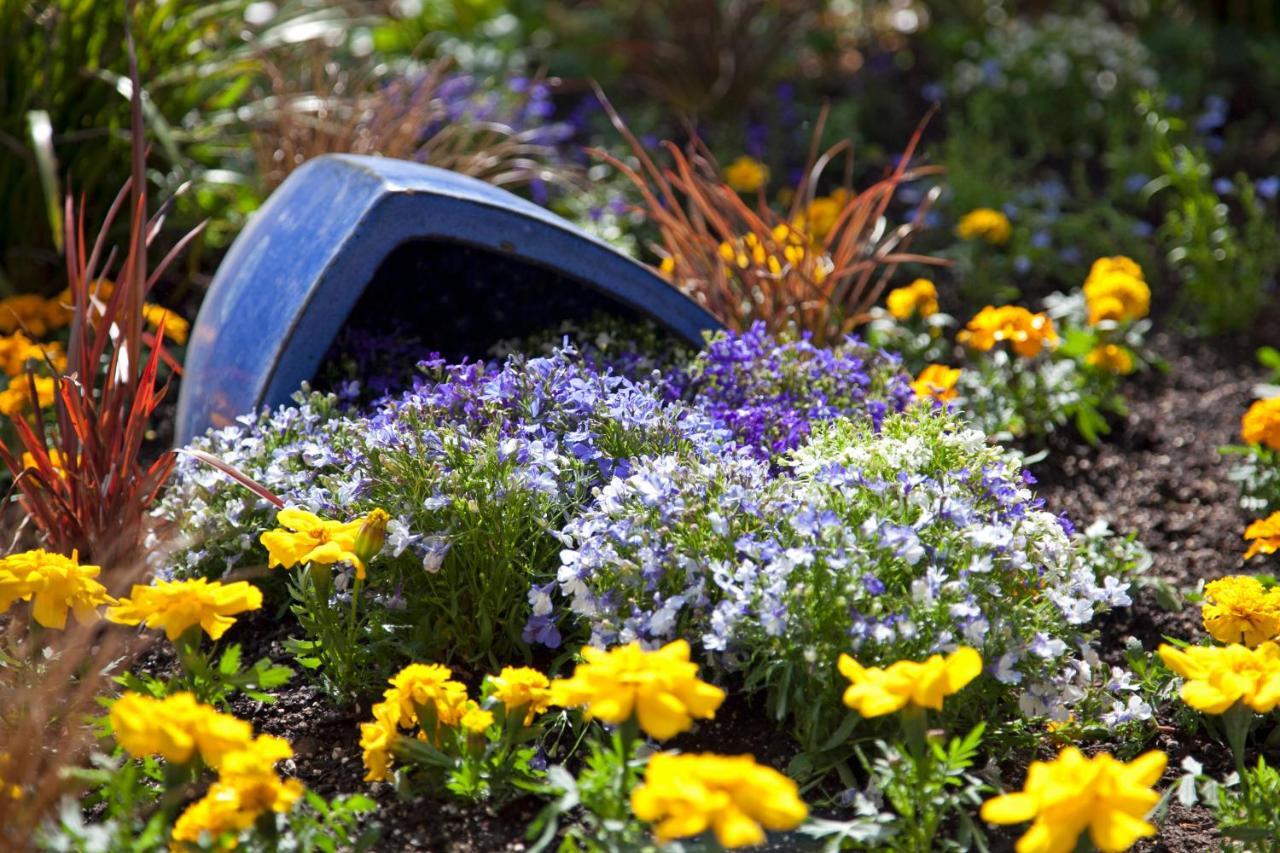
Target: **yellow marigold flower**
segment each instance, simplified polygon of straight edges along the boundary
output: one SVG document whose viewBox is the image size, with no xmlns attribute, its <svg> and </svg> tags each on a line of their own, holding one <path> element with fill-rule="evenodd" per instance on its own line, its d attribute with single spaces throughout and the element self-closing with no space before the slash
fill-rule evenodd
<svg viewBox="0 0 1280 853">
<path fill-rule="evenodd" d="M 1092 349 L 1086 356 L 1086 363 L 1095 368 L 1110 373 L 1120 375 L 1127 375 L 1133 372 L 1134 367 L 1133 358 L 1129 350 L 1124 347 L 1114 344 L 1105 344 Z"/>
<path fill-rule="evenodd" d="M 983 664 L 980 654 L 973 648 L 961 646 L 945 658 L 939 653 L 922 662 L 898 661 L 883 669 L 878 667 L 865 668 L 847 654 L 841 654 L 838 663 L 839 671 L 852 682 L 843 695 L 844 704 L 868 718 L 893 713 L 910 704 L 940 711 L 945 697 L 956 693 L 981 673 Z"/>
<path fill-rule="evenodd" d="M 886 297 L 886 307 L 890 314 L 899 321 L 905 321 L 914 316 L 928 317 L 938 312 L 938 297 L 934 282 L 921 278 L 906 286 L 892 290 Z"/>
<path fill-rule="evenodd" d="M 0 413 L 12 419 L 19 417 L 31 407 L 30 383 L 25 375 L 13 378 L 5 389 L 0 392 Z M 45 408 L 52 404 L 58 388 L 58 382 L 54 377 L 37 376 L 34 380 L 38 408 Z"/>
<path fill-rule="evenodd" d="M 99 566 L 79 564 L 77 551 L 68 557 L 37 549 L 9 556 L 0 560 L 0 612 L 4 612 L 17 600 L 32 601 L 31 613 L 36 622 L 47 628 L 63 630 L 69 609 L 81 624 L 90 624 L 98 618 L 97 607 L 116 601 L 108 595 L 104 586 L 96 580 L 101 570 Z"/>
<path fill-rule="evenodd" d="M 228 754 L 245 749 L 253 740 L 252 728 L 249 723 L 197 702 L 193 694 L 181 691 L 161 699 L 135 693 L 125 693 L 112 705 L 109 716 L 115 739 L 125 750 L 136 757 L 158 755 L 175 764 L 188 763 L 198 754 L 208 765 L 217 768 Z"/>
<path fill-rule="evenodd" d="M 571 678 L 553 680 L 551 704 L 567 707 L 586 707 L 587 715 L 611 724 L 622 724 L 634 716 L 643 731 L 653 738 L 664 740 L 691 728 L 694 719 L 711 719 L 723 700 L 725 691 L 698 679 L 698 665 L 690 660 L 690 646 L 683 640 L 677 640 L 655 651 L 646 651 L 635 642 L 606 651 L 590 647 L 582 648 L 583 663 L 577 665 Z"/>
<path fill-rule="evenodd" d="M 661 275 L 666 278 L 670 279 L 674 274 L 676 266 L 676 261 L 674 257 L 669 255 L 664 255 L 660 260 L 658 268 Z"/>
<path fill-rule="evenodd" d="M 452 672 L 449 667 L 438 664 L 422 664 L 415 663 L 407 666 L 390 680 L 392 687 L 383 695 L 387 701 L 396 700 L 400 706 L 399 725 L 409 725 L 416 721 L 421 723 L 417 713 L 417 707 L 434 706 L 437 717 L 441 725 L 452 726 L 457 725 L 466 709 L 467 699 L 466 686 L 452 679 Z"/>
<path fill-rule="evenodd" d="M 734 848 L 759 844 L 765 840 L 764 830 L 787 831 L 799 826 L 808 816 L 808 808 L 801 799 L 795 782 L 772 768 L 757 764 L 752 756 L 658 753 L 649 760 L 643 782 L 631 794 L 631 808 L 638 819 L 654 823 L 657 841 L 663 845 L 674 839 L 692 837 L 712 829 L 721 847 Z"/>
<path fill-rule="evenodd" d="M 363 752 L 363 763 L 366 769 L 365 781 L 384 781 L 387 777 L 390 760 L 390 752 L 392 744 L 399 733 L 400 710 L 398 696 L 392 701 L 386 701 L 376 704 L 372 710 L 374 721 L 360 724 L 361 737 L 359 742 Z"/>
<path fill-rule="evenodd" d="M 492 712 L 482 708 L 473 701 L 468 701 L 458 724 L 470 734 L 481 734 L 494 724 L 495 719 Z"/>
<path fill-rule="evenodd" d="M 1243 441 L 1249 444 L 1264 445 L 1272 449 L 1280 450 L 1280 396 L 1255 401 L 1242 417 L 1241 432 Z"/>
<path fill-rule="evenodd" d="M 1090 324 L 1095 325 L 1104 321 L 1122 322 L 1141 318 L 1149 313 L 1151 293 L 1139 265 L 1130 258 L 1123 256 L 1099 258 L 1094 262 L 1083 286 Z"/>
<path fill-rule="evenodd" d="M 57 448 L 52 448 L 47 451 L 50 465 L 61 479 L 67 477 L 62 454 Z M 37 459 L 33 454 L 24 451 L 22 455 L 22 464 L 24 469 L 38 469 Z"/>
<path fill-rule="evenodd" d="M 988 351 L 1002 341 L 1008 341 L 1018 355 L 1027 358 L 1036 357 L 1045 346 L 1055 347 L 1059 339 L 1051 319 L 1043 312 L 1034 314 L 1019 306 L 1007 305 L 999 307 L 986 306 L 970 320 L 965 329 L 957 335 L 957 340 L 963 344 L 983 352 Z"/>
<path fill-rule="evenodd" d="M 1096 259 L 1092 265 L 1086 281 L 1111 274 L 1119 274 L 1142 280 L 1144 279 L 1144 274 L 1139 264 L 1127 256 L 1117 255 L 1119 256 L 1101 257 Z"/>
<path fill-rule="evenodd" d="M 366 576 L 365 565 L 356 551 L 356 540 L 364 523 L 364 518 L 346 522 L 325 520 L 308 511 L 295 508 L 279 510 L 276 521 L 280 528 L 262 533 L 260 540 L 269 553 L 269 567 L 281 566 L 287 569 L 305 563 L 313 562 L 322 564 L 349 563 L 356 568 L 357 577 L 363 580 Z"/>
<path fill-rule="evenodd" d="M 1257 519 L 1250 523 L 1244 534 L 1244 538 L 1252 541 L 1244 556 L 1246 560 L 1251 558 L 1260 553 L 1268 555 L 1273 554 L 1280 548 L 1280 512 L 1276 512 L 1264 519 Z"/>
<path fill-rule="evenodd" d="M 253 825 L 259 815 L 242 809 L 238 793 L 234 787 L 215 782 L 202 798 L 190 804 L 177 819 L 172 830 L 171 840 L 176 843 L 172 850 L 183 850 L 187 844 L 196 845 L 205 834 L 210 839 L 220 839 L 225 834 L 232 833 L 239 834 Z M 233 839 L 224 843 L 220 841 L 215 849 L 234 849 L 237 845 Z"/>
<path fill-rule="evenodd" d="M 39 344 L 32 341 L 21 332 L 15 332 L 0 339 L 0 370 L 10 377 L 16 377 L 24 373 L 28 363 L 33 361 L 43 365 L 47 357 L 58 371 L 65 369 L 66 360 L 60 343 L 54 342 Z"/>
<path fill-rule="evenodd" d="M 1087 831 L 1094 845 L 1104 853 L 1125 851 L 1140 839 L 1154 835 L 1157 829 L 1144 819 L 1161 799 L 1153 788 L 1166 768 L 1167 755 L 1153 750 L 1126 764 L 1104 752 L 1088 758 L 1075 747 L 1067 747 L 1052 762 L 1032 761 L 1022 791 L 999 796 L 982 804 L 981 818 L 992 824 L 1012 824 L 1033 821 L 1031 828 L 1017 841 L 1016 853 L 1068 853 L 1075 848 L 1081 835 Z"/>
<path fill-rule="evenodd" d="M 756 192 L 767 183 L 769 176 L 769 170 L 762 162 L 743 154 L 723 169 L 723 177 L 726 183 L 736 191 L 744 193 Z"/>
<path fill-rule="evenodd" d="M 1177 648 L 1162 644 L 1159 648 L 1160 657 L 1169 668 L 1186 679 L 1180 691 L 1181 698 L 1190 706 L 1205 713 L 1222 715 L 1239 701 L 1259 713 L 1270 713 L 1280 702 L 1280 647 L 1273 642 L 1265 642 L 1253 649 L 1240 645 Z"/>
<path fill-rule="evenodd" d="M 838 188 L 832 195 L 815 198 L 809 203 L 804 213 L 797 218 L 796 227 L 808 234 L 813 245 L 817 246 L 823 244 L 847 205 L 849 198 L 847 191 Z"/>
<path fill-rule="evenodd" d="M 0 300 L 0 333 L 11 334 L 17 331 L 24 331 L 38 338 L 65 324 L 50 306 L 51 301 L 35 294 L 22 294 Z"/>
<path fill-rule="evenodd" d="M 261 592 L 250 583 L 243 581 L 226 584 L 200 578 L 180 581 L 157 581 L 152 585 L 133 585 L 130 596 L 108 610 L 107 617 L 110 621 L 127 625 L 145 623 L 147 627 L 164 630 L 169 641 L 175 641 L 192 626 L 198 625 L 214 640 L 218 639 L 237 621 L 230 616 L 260 608 L 263 600 Z"/>
<path fill-rule="evenodd" d="M 502 703 L 507 712 L 512 712 L 525 708 L 524 725 L 530 725 L 537 714 L 543 713 L 548 707 L 551 699 L 550 682 L 544 674 L 530 667 L 504 667 L 497 676 L 490 676 L 489 680 L 494 698 Z"/>
<path fill-rule="evenodd" d="M 961 373 L 960 369 L 938 364 L 928 364 L 911 384 L 916 396 L 922 399 L 932 398 L 941 402 L 948 402 L 954 400 L 957 395 L 956 385 Z"/>
<path fill-rule="evenodd" d="M 959 221 L 956 228 L 956 235 L 962 239 L 970 240 L 979 239 L 994 245 L 1002 245 L 1010 239 L 1012 229 L 1010 221 L 1004 213 L 990 208 L 978 208 L 964 215 Z"/>
<path fill-rule="evenodd" d="M 1240 643 L 1251 648 L 1280 635 L 1280 589 L 1266 589 L 1258 579 L 1250 576 L 1228 576 L 1208 583 L 1204 590 L 1205 600 L 1202 606 L 1202 619 L 1207 632 L 1221 643 Z"/>
<path fill-rule="evenodd" d="M 226 754 L 219 765 L 219 781 L 236 790 L 241 809 L 257 814 L 268 811 L 287 812 L 302 794 L 302 785 L 298 780 L 281 780 L 274 769 L 274 764 L 293 756 L 293 750 L 285 739 L 271 735 L 260 735 L 242 749 Z"/>
<path fill-rule="evenodd" d="M 163 324 L 165 338 L 170 340 L 179 345 L 184 345 L 189 338 L 190 325 L 187 320 L 175 312 L 156 304 L 145 303 L 142 308 L 143 317 L 150 326 L 157 329 Z"/>
</svg>

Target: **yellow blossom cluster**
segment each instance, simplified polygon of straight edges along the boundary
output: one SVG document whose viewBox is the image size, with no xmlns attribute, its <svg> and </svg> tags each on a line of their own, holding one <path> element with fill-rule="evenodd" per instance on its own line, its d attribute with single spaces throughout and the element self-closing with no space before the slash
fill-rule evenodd
<svg viewBox="0 0 1280 853">
<path fill-rule="evenodd" d="M 1134 362 L 1132 354 L 1127 348 L 1116 344 L 1102 344 L 1093 348 L 1086 356 L 1086 363 L 1090 366 L 1108 373 L 1119 375 L 1128 375 L 1134 371 Z"/>
<path fill-rule="evenodd" d="M 279 511 L 276 521 L 279 527 L 263 533 L 260 538 L 261 544 L 267 549 L 269 557 L 268 566 L 289 568 L 308 563 L 328 564 L 347 563 L 354 565 L 358 579 L 366 578 L 366 557 L 362 558 L 357 547 L 357 540 L 366 520 L 362 518 L 344 522 L 323 519 L 308 511 L 296 508 L 287 508 Z"/>
<path fill-rule="evenodd" d="M 919 278 L 906 286 L 890 291 L 886 298 L 886 308 L 897 321 L 906 321 L 915 316 L 926 318 L 937 313 L 939 309 L 937 292 L 935 284 L 927 279 Z"/>
<path fill-rule="evenodd" d="M 66 470 L 62 453 L 56 448 L 49 448 L 46 453 L 50 467 L 56 472 L 59 477 L 66 477 Z M 24 451 L 22 455 L 22 465 L 24 469 L 39 469 L 36 457 L 32 453 Z"/>
<path fill-rule="evenodd" d="M 1124 322 L 1145 317 L 1149 311 L 1151 294 L 1139 265 L 1127 256 L 1101 257 L 1094 262 L 1083 286 L 1088 315 L 1088 321 L 1092 326 L 1105 321 Z"/>
<path fill-rule="evenodd" d="M 165 339 L 172 341 L 180 346 L 187 343 L 190 331 L 190 324 L 185 318 L 173 311 L 153 303 L 145 303 L 142 308 L 144 320 L 152 327 L 158 329 L 163 326 Z"/>
<path fill-rule="evenodd" d="M 1259 713 L 1270 713 L 1280 702 L 1280 646 L 1273 642 L 1265 642 L 1252 649 L 1242 645 L 1176 648 L 1166 644 L 1159 647 L 1160 657 L 1169 668 L 1186 680 L 1180 691 L 1181 698 L 1192 707 L 1208 714 L 1223 714 L 1239 702 Z"/>
<path fill-rule="evenodd" d="M 275 771 L 275 763 L 292 757 L 293 751 L 287 740 L 271 735 L 261 735 L 240 749 L 226 754 L 218 768 L 218 778 L 209 788 L 204 796 L 187 807 L 174 824 L 172 838 L 174 845 L 197 845 L 204 835 L 215 839 L 232 832 L 237 834 L 251 827 L 266 812 L 287 813 L 304 793 L 303 783 L 295 779 L 282 780 Z M 224 846 L 235 847 L 232 839 Z"/>
<path fill-rule="evenodd" d="M 528 667 L 504 667 L 497 676 L 491 676 L 488 680 L 492 696 L 503 705 L 505 712 L 509 715 L 524 710 L 523 725 L 529 726 L 536 716 L 546 711 L 551 702 L 550 680 L 538 670 Z"/>
<path fill-rule="evenodd" d="M 1242 440 L 1248 444 L 1263 445 L 1274 450 L 1280 450 L 1280 396 L 1255 401 L 1242 417 L 1241 428 Z"/>
<path fill-rule="evenodd" d="M 736 191 L 743 193 L 753 193 L 764 187 L 769 179 L 769 168 L 756 159 L 746 155 L 741 155 L 723 169 L 722 176 L 726 184 Z"/>
<path fill-rule="evenodd" d="M 849 191 L 843 188 L 838 188 L 829 195 L 814 198 L 806 205 L 805 210 L 792 221 L 796 228 L 809 236 L 811 243 L 815 246 L 821 246 L 836 225 L 851 199 Z"/>
<path fill-rule="evenodd" d="M 910 385 L 919 399 L 932 399 L 942 402 L 949 402 L 955 399 L 957 395 L 957 383 L 962 371 L 958 368 L 953 368 L 940 364 L 928 364 Z"/>
<path fill-rule="evenodd" d="M 116 742 L 135 757 L 159 756 L 176 765 L 184 765 L 198 758 L 218 772 L 218 778 L 205 794 L 182 813 L 173 827 L 174 848 L 185 849 L 187 844 L 197 844 L 205 834 L 216 840 L 225 834 L 245 831 L 265 812 L 288 812 L 302 795 L 302 783 L 296 779 L 282 780 L 275 772 L 275 764 L 294 755 L 287 741 L 274 735 L 253 736 L 252 725 L 201 703 L 190 693 L 175 693 L 159 700 L 139 693 L 125 693 L 111 706 L 110 719 Z M 233 839 L 224 847 L 237 847 Z"/>
<path fill-rule="evenodd" d="M 1051 319 L 1043 312 L 1034 314 L 1020 306 L 1008 305 L 997 307 L 988 305 L 970 320 L 966 327 L 957 336 L 958 342 L 985 353 L 1001 342 L 1009 342 L 1015 352 L 1025 358 L 1032 358 L 1039 354 L 1044 347 L 1056 347 L 1059 339 Z"/>
<path fill-rule="evenodd" d="M 172 838 L 177 850 L 199 842 L 203 833 L 216 840 L 226 833 L 246 830 L 266 811 L 287 812 L 304 792 L 300 781 L 280 779 L 273 765 L 294 755 L 286 740 L 270 735 L 254 736 L 251 724 L 196 701 L 192 693 L 181 692 L 159 699 L 136 693 L 126 693 L 113 704 L 108 716 L 117 743 L 134 757 L 160 756 L 172 764 L 188 764 L 197 758 L 219 773 L 203 798 L 193 802 L 175 822 Z M 227 846 L 235 847 L 234 839 Z"/>
<path fill-rule="evenodd" d="M 219 639 L 236 621 L 230 616 L 260 608 L 263 600 L 261 592 L 250 583 L 242 581 L 226 584 L 200 578 L 174 581 L 158 581 L 151 585 L 134 585 L 128 598 L 122 599 L 107 611 L 107 620 L 126 625 L 145 624 L 152 629 L 163 629 L 170 641 L 177 641 L 190 627 L 199 626 L 213 640 Z"/>
<path fill-rule="evenodd" d="M 631 794 L 632 812 L 642 820 L 655 823 L 655 834 L 660 845 L 675 839 L 693 837 L 712 829 L 721 847 L 734 848 L 759 844 L 765 840 L 764 830 L 787 831 L 801 824 L 809 814 L 795 782 L 772 768 L 757 764 L 751 756 L 658 753 L 649 760 L 643 782 Z"/>
<path fill-rule="evenodd" d="M 1239 643 L 1251 647 L 1276 638 L 1280 633 L 1280 589 L 1268 589 L 1256 578 L 1249 576 L 1229 576 L 1209 582 L 1205 587 L 1202 619 L 1207 632 L 1221 643 Z"/>
<path fill-rule="evenodd" d="M 583 662 L 577 665 L 571 678 L 555 680 L 551 686 L 551 703 L 563 707 L 585 707 L 587 717 L 617 725 L 634 718 L 645 733 L 658 740 L 665 740 L 690 729 L 695 719 L 711 719 L 725 698 L 724 690 L 699 680 L 697 664 L 691 661 L 689 643 L 678 639 L 654 651 L 644 650 L 637 641 L 605 651 L 590 647 L 582 648 Z"/>
<path fill-rule="evenodd" d="M 99 605 L 115 603 L 101 583 L 96 580 L 101 570 L 99 566 L 79 564 L 77 551 L 69 557 L 36 549 L 0 558 L 0 613 L 6 612 L 15 601 L 31 601 L 31 617 L 43 627 L 61 630 L 65 628 L 68 610 L 72 612 L 81 624 L 88 624 L 97 619 Z"/>
<path fill-rule="evenodd" d="M 0 300 L 0 333 L 7 335 L 22 331 L 40 337 L 64 327 L 70 323 L 71 314 L 61 296 L 49 299 L 33 294 L 22 294 Z"/>
<path fill-rule="evenodd" d="M 1004 213 L 990 208 L 978 208 L 964 215 L 959 221 L 955 230 L 956 235 L 961 239 L 970 240 L 980 239 L 992 245 L 1002 245 L 1008 242 L 1012 233 L 1012 227 L 1009 219 Z"/>
<path fill-rule="evenodd" d="M 66 369 L 66 358 L 61 344 L 57 342 L 43 343 L 36 343 L 19 330 L 11 334 L 0 338 L 0 371 L 11 378 L 23 374 L 29 361 L 44 364 L 47 359 L 59 373 Z"/>
<path fill-rule="evenodd" d="M 12 419 L 19 417 L 32 406 L 31 384 L 25 376 L 14 378 L 4 390 L 0 391 L 0 413 Z M 35 402 L 40 409 L 52 405 L 59 383 L 54 377 L 36 376 L 34 380 L 35 392 Z"/>
<path fill-rule="evenodd" d="M 1153 788 L 1168 765 L 1165 753 L 1151 751 L 1126 764 L 1103 752 L 1088 758 L 1076 747 L 1066 747 L 1052 762 L 1035 761 L 1030 764 L 1023 790 L 994 798 L 982 804 L 981 817 L 991 824 L 1013 824 L 1031 821 L 1032 825 L 1016 844 L 1016 853 L 1067 853 L 1077 848 L 1079 839 L 1086 831 L 1094 846 L 1104 853 L 1120 853 L 1142 838 L 1154 835 L 1157 829 L 1145 819 L 1161 798 Z"/>
<path fill-rule="evenodd" d="M 361 723 L 361 744 L 367 781 L 386 780 L 395 739 L 418 728 L 417 738 L 438 744 L 442 728 L 459 728 L 471 735 L 481 735 L 496 723 L 493 711 L 469 698 L 465 685 L 455 680 L 449 667 L 438 664 L 415 664 L 407 666 L 391 679 L 382 701 L 372 707 L 372 722 Z M 523 713 L 525 726 L 548 707 L 550 695 L 548 678 L 535 670 L 523 667 L 508 667 L 489 679 L 492 695 L 508 713 Z"/>
<path fill-rule="evenodd" d="M 921 708 L 941 710 L 944 698 L 959 691 L 981 673 L 983 664 L 981 656 L 974 648 L 962 646 L 947 656 L 935 654 L 923 662 L 897 661 L 886 668 L 864 667 L 847 654 L 841 654 L 838 663 L 839 670 L 851 683 L 843 695 L 844 704 L 868 718 L 894 713 L 909 705 Z"/>
<path fill-rule="evenodd" d="M 125 693 L 112 705 L 109 716 L 114 736 L 118 744 L 132 755 L 139 758 L 157 755 L 174 764 L 186 764 L 198 757 L 208 766 L 217 768 L 229 753 L 246 748 L 253 738 L 252 726 L 247 722 L 198 702 L 192 693 L 178 692 L 161 699 L 137 693 Z"/>
<path fill-rule="evenodd" d="M 190 325 L 188 321 L 176 312 L 154 303 L 144 303 L 142 307 L 143 320 L 157 330 L 163 322 L 165 338 L 179 345 L 185 344 L 189 338 Z M 90 284 L 90 295 L 104 303 L 111 299 L 114 292 L 115 283 L 107 279 L 100 279 Z M 64 290 L 50 302 L 57 304 L 70 322 L 70 309 L 62 306 L 70 306 L 74 300 L 69 288 Z"/>
<path fill-rule="evenodd" d="M 725 264 L 725 275 L 732 276 L 738 270 L 760 272 L 777 277 L 790 270 L 803 269 L 812 277 L 815 283 L 822 283 L 831 271 L 831 264 L 829 259 L 811 246 L 803 233 L 786 224 L 778 224 L 771 229 L 773 247 L 752 232 L 732 242 L 727 241 L 720 244 L 718 250 L 721 259 Z"/>
</svg>

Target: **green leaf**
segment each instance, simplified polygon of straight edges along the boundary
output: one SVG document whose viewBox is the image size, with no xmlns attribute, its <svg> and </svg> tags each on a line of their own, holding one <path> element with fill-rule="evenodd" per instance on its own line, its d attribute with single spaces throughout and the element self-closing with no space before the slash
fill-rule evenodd
<svg viewBox="0 0 1280 853">
<path fill-rule="evenodd" d="M 241 657 L 241 647 L 237 644 L 232 644 L 225 651 L 219 661 L 218 668 L 219 673 L 225 676 L 230 676 L 236 674 L 240 667 Z"/>
</svg>

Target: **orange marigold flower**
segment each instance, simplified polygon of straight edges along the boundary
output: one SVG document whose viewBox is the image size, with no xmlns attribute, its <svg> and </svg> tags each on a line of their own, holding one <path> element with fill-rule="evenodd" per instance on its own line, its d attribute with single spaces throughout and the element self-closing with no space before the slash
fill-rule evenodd
<svg viewBox="0 0 1280 853">
<path fill-rule="evenodd" d="M 1249 444 L 1264 445 L 1272 449 L 1280 450 L 1280 397 L 1272 397 L 1254 402 L 1242 417 L 1241 428 L 1242 439 Z"/>
<path fill-rule="evenodd" d="M 980 351 L 989 351 L 1002 341 L 1008 341 L 1017 355 L 1027 358 L 1036 357 L 1045 346 L 1055 347 L 1059 339 L 1051 319 L 1043 312 L 1034 314 L 1022 307 L 1010 305 L 996 307 L 988 305 L 982 309 L 957 336 L 958 342 Z"/>
<path fill-rule="evenodd" d="M 1248 525 L 1243 537 L 1252 542 L 1243 557 L 1247 560 L 1259 554 L 1273 555 L 1280 547 L 1280 512 L 1275 512 L 1266 518 L 1255 520 Z"/>
<path fill-rule="evenodd" d="M 956 385 L 961 373 L 960 368 L 953 368 L 939 364 L 929 364 L 924 368 L 916 379 L 911 383 L 913 391 L 921 400 L 930 398 L 942 402 L 949 402 L 955 399 L 957 395 Z"/>
</svg>

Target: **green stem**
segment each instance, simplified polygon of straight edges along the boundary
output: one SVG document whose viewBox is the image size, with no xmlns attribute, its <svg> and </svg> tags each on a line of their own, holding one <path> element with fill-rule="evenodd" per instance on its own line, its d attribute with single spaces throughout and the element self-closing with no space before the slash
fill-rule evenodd
<svg viewBox="0 0 1280 853">
<path fill-rule="evenodd" d="M 1253 722 L 1253 711 L 1241 701 L 1238 701 L 1221 716 L 1226 736 L 1232 751 L 1236 769 L 1242 784 L 1245 784 L 1245 766 L 1244 762 L 1245 746 L 1249 732 Z"/>
<path fill-rule="evenodd" d="M 625 819 L 629 806 L 629 795 L 630 761 L 638 735 L 638 725 L 633 717 L 616 727 L 613 737 L 614 745 L 618 758 L 618 772 L 616 778 L 616 790 L 617 798 L 615 819 Z"/>
</svg>

